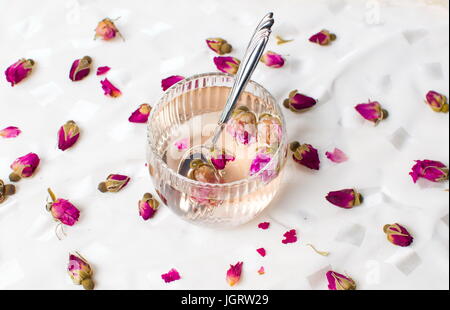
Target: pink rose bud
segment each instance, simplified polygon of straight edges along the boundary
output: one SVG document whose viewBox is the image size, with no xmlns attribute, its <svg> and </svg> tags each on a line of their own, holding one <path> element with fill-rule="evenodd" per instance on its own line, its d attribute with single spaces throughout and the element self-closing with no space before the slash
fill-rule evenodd
<svg viewBox="0 0 450 310">
<path fill-rule="evenodd" d="M 273 157 L 274 150 L 270 148 L 266 147 L 262 147 L 257 150 L 257 153 L 250 166 L 249 176 L 252 176 L 258 173 L 264 168 L 260 175 L 262 182 L 268 182 L 277 177 L 279 172 L 279 168 L 274 166 L 273 162 L 271 165 L 270 163 Z"/>
<path fill-rule="evenodd" d="M 103 91 L 104 89 L 104 93 L 106 96 L 115 97 L 113 98 L 118 97 L 121 95 L 121 91 L 116 87 L 106 78 L 104 80 L 100 81 L 102 86 Z"/>
<path fill-rule="evenodd" d="M 383 231 L 386 233 L 388 241 L 389 241 L 395 245 L 397 245 L 403 247 L 409 246 L 413 241 L 413 238 L 406 228 L 397 223 L 393 224 L 388 224 L 383 227 Z"/>
<path fill-rule="evenodd" d="M 0 179 L 0 204 L 4 202 L 7 198 L 7 197 L 15 194 L 16 190 L 15 186 L 11 184 L 5 184 L 3 180 Z"/>
<path fill-rule="evenodd" d="M 283 245 L 284 244 L 295 243 L 297 240 L 296 230 L 295 229 L 291 229 L 284 234 L 282 235 L 286 238 L 282 240 Z"/>
<path fill-rule="evenodd" d="M 102 192 L 118 192 L 128 184 L 131 178 L 125 175 L 115 174 L 111 174 L 107 177 L 106 181 L 102 182 L 98 185 L 98 189 Z"/>
<path fill-rule="evenodd" d="M 430 107 L 433 111 L 437 112 L 441 112 L 445 113 L 449 111 L 449 106 L 447 102 L 447 98 L 443 95 L 437 92 L 433 91 L 429 91 L 426 96 L 426 101 L 425 101 Z"/>
<path fill-rule="evenodd" d="M 348 159 L 347 155 L 341 150 L 337 148 L 335 148 L 333 152 L 328 152 L 328 150 L 325 154 L 327 158 L 331 161 L 335 163 L 341 163 L 347 161 Z"/>
<path fill-rule="evenodd" d="M 232 286 L 233 286 L 239 282 L 241 276 L 242 270 L 243 262 L 238 262 L 234 265 L 230 265 L 230 267 L 227 272 L 226 276 L 226 280 L 229 285 Z"/>
<path fill-rule="evenodd" d="M 80 212 L 74 205 L 67 200 L 59 198 L 58 199 L 49 187 L 48 191 L 52 200 L 52 202 L 47 203 L 47 209 L 52 215 L 55 220 L 60 222 L 65 225 L 72 226 L 77 222 L 79 218 Z"/>
<path fill-rule="evenodd" d="M 261 266 L 258 271 L 258 274 L 262 275 L 265 274 L 265 270 L 263 266 Z"/>
<path fill-rule="evenodd" d="M 98 67 L 97 70 L 96 74 L 97 76 L 102 75 L 107 73 L 111 68 L 107 66 L 100 66 L 102 67 Z"/>
<path fill-rule="evenodd" d="M 212 152 L 210 160 L 216 170 L 223 170 L 228 162 L 236 160 L 234 156 L 230 154 L 227 154 L 225 150 L 223 149 L 219 150 L 215 149 Z"/>
<path fill-rule="evenodd" d="M 311 169 L 315 170 L 319 170 L 320 166 L 320 161 L 317 149 L 315 149 L 312 145 L 308 144 L 301 144 L 295 141 L 290 144 L 290 148 L 293 153 L 293 160 L 298 163 Z"/>
<path fill-rule="evenodd" d="M 351 278 L 330 270 L 326 274 L 326 275 L 328 282 L 328 286 L 329 290 L 354 290 L 356 289 L 356 285 L 355 281 Z"/>
<path fill-rule="evenodd" d="M 262 145 L 266 145 L 273 148 L 277 148 L 282 138 L 282 124 L 280 118 L 267 113 L 260 115 L 257 125 L 257 137 L 258 143 Z"/>
<path fill-rule="evenodd" d="M 303 94 L 298 93 L 297 90 L 292 90 L 294 91 L 291 91 L 288 98 L 283 101 L 283 105 L 287 108 L 294 112 L 302 112 L 307 110 L 311 108 L 317 104 L 317 100 L 311 97 L 309 97 Z"/>
<path fill-rule="evenodd" d="M 221 38 L 210 38 L 205 40 L 209 48 L 219 55 L 223 55 L 231 52 L 232 50 L 232 46 L 225 40 Z"/>
<path fill-rule="evenodd" d="M 12 65 L 6 69 L 5 73 L 7 81 L 11 83 L 11 86 L 14 86 L 25 78 L 30 74 L 35 63 L 32 59 L 26 59 L 22 58 Z"/>
<path fill-rule="evenodd" d="M 88 56 L 84 56 L 83 58 L 75 60 L 72 65 L 70 70 L 69 77 L 72 81 L 79 81 L 86 77 L 90 72 L 91 68 L 92 59 Z"/>
<path fill-rule="evenodd" d="M 179 273 L 176 269 L 172 268 L 168 273 L 164 274 L 161 275 L 161 278 L 165 281 L 163 282 L 168 283 L 181 279 L 181 277 Z"/>
<path fill-rule="evenodd" d="M 79 137 L 80 133 L 79 127 L 77 125 L 74 121 L 70 120 L 59 129 L 58 134 L 58 148 L 63 151 L 73 146 L 77 141 Z"/>
<path fill-rule="evenodd" d="M 139 108 L 132 113 L 128 120 L 133 123 L 145 123 L 147 122 L 152 108 L 151 107 L 149 104 L 144 103 L 139 106 Z"/>
<path fill-rule="evenodd" d="M 21 132 L 21 131 L 18 127 L 10 126 L 5 128 L 1 130 L 0 131 L 0 137 L 7 138 L 14 138 L 18 136 Z"/>
<path fill-rule="evenodd" d="M 424 178 L 430 181 L 435 182 L 440 182 L 448 180 L 449 176 L 449 170 L 442 162 L 430 160 L 415 160 L 416 164 L 412 167 L 412 171 L 409 173 L 412 178 L 415 184 L 419 178 Z"/>
<path fill-rule="evenodd" d="M 118 35 L 122 37 L 119 31 L 112 20 L 108 18 L 106 18 L 101 21 L 98 24 L 95 30 L 95 35 L 94 39 L 96 39 L 100 37 L 104 40 L 110 40 L 114 38 Z"/>
<path fill-rule="evenodd" d="M 224 56 L 220 56 L 218 57 L 214 57 L 214 62 L 218 70 L 222 72 L 232 74 L 236 74 L 238 70 L 240 64 L 240 60 L 236 59 L 238 58 Z"/>
<path fill-rule="evenodd" d="M 252 112 L 245 106 L 241 106 L 236 108 L 226 126 L 227 132 L 232 136 L 239 142 L 244 145 L 251 144 L 256 142 L 257 134 L 257 120 L 256 115 Z"/>
<path fill-rule="evenodd" d="M 145 220 L 152 218 L 158 209 L 159 207 L 159 202 L 149 193 L 145 193 L 143 197 L 139 202 L 138 204 L 139 210 L 139 215 Z"/>
<path fill-rule="evenodd" d="M 355 106 L 355 108 L 360 115 L 365 119 L 374 123 L 377 124 L 382 120 L 387 118 L 388 117 L 388 113 L 386 110 L 382 109 L 381 105 L 377 102 L 376 101 L 372 102 L 369 99 L 369 102 L 364 104 L 359 104 Z"/>
<path fill-rule="evenodd" d="M 260 60 L 262 62 L 267 66 L 269 67 L 276 68 L 280 68 L 284 66 L 285 61 L 283 57 L 281 55 L 271 51 L 268 51 L 264 54 L 263 54 Z"/>
<path fill-rule="evenodd" d="M 361 195 L 356 190 L 352 189 L 343 189 L 345 190 L 333 191 L 329 192 L 326 197 L 326 201 L 327 200 L 334 205 L 338 206 L 339 207 L 348 209 L 352 208 L 361 204 L 363 199 Z"/>
<path fill-rule="evenodd" d="M 30 153 L 26 155 L 18 158 L 10 166 L 13 171 L 9 176 L 9 178 L 12 182 L 16 182 L 23 178 L 32 176 L 34 172 L 40 163 L 40 159 L 36 153 Z"/>
<path fill-rule="evenodd" d="M 332 41 L 336 40 L 336 35 L 333 33 L 331 33 L 327 30 L 323 30 L 315 34 L 309 38 L 309 41 L 317 44 L 325 46 L 325 45 L 329 45 Z"/>
<path fill-rule="evenodd" d="M 70 254 L 69 257 L 68 269 L 68 273 L 72 280 L 74 284 L 78 285 L 82 285 L 84 289 L 88 290 L 92 290 L 94 287 L 94 283 L 92 279 L 93 271 L 87 260 L 83 258 L 80 254 L 76 253 L 77 254 Z"/>
<path fill-rule="evenodd" d="M 161 81 L 161 86 L 163 90 L 164 91 L 165 91 L 173 85 L 185 79 L 183 76 L 175 75 L 174 75 L 166 78 Z"/>
</svg>

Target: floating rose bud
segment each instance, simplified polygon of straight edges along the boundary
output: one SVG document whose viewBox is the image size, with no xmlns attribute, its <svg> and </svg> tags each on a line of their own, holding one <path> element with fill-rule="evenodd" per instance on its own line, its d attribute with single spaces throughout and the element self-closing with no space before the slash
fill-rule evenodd
<svg viewBox="0 0 450 310">
<path fill-rule="evenodd" d="M 107 178 L 105 182 L 101 182 L 98 186 L 98 189 L 102 192 L 117 192 L 119 191 L 127 185 L 130 180 L 129 176 L 117 174 L 110 174 Z"/>
<path fill-rule="evenodd" d="M 236 59 L 238 58 L 224 56 L 220 56 L 218 57 L 214 57 L 214 62 L 218 70 L 222 72 L 232 74 L 236 74 L 238 70 L 240 64 L 240 60 Z"/>
<path fill-rule="evenodd" d="M 355 290 L 356 288 L 356 284 L 354 280 L 349 277 L 347 277 L 343 275 L 330 270 L 326 274 L 326 275 L 328 282 L 328 286 L 329 290 Z"/>
<path fill-rule="evenodd" d="M 172 268 L 168 273 L 164 274 L 161 275 L 161 278 L 166 282 L 164 283 L 168 283 L 181 279 L 180 275 L 176 269 Z"/>
<path fill-rule="evenodd" d="M 294 41 L 292 40 L 287 40 L 282 38 L 282 37 L 278 35 L 274 38 L 276 39 L 276 44 L 278 45 L 280 45 Z"/>
<path fill-rule="evenodd" d="M 72 81 L 79 81 L 86 77 L 90 72 L 91 68 L 92 59 L 88 56 L 84 56 L 83 58 L 75 60 L 72 65 L 70 70 L 69 77 Z"/>
<path fill-rule="evenodd" d="M 283 244 L 294 243 L 298 240 L 297 239 L 296 231 L 297 230 L 293 229 L 288 231 L 282 235 L 286 238 L 282 240 L 282 242 Z"/>
<path fill-rule="evenodd" d="M 103 91 L 104 89 L 104 93 L 106 96 L 115 97 L 113 98 L 121 96 L 121 91 L 116 87 L 106 78 L 104 80 L 100 81 L 102 86 Z"/>
<path fill-rule="evenodd" d="M 250 173 L 249 171 L 250 176 L 254 175 L 258 173 L 263 169 L 264 170 L 260 175 L 262 182 L 268 182 L 278 176 L 279 170 L 279 166 L 277 166 L 275 162 L 269 163 L 272 161 L 273 155 L 274 150 L 268 147 L 258 148 L 256 156 L 253 160 L 250 166 Z"/>
<path fill-rule="evenodd" d="M 258 274 L 262 275 L 265 274 L 265 270 L 263 266 L 261 266 L 258 271 Z"/>
<path fill-rule="evenodd" d="M 231 52 L 232 50 L 232 46 L 225 40 L 221 38 L 210 38 L 205 40 L 209 48 L 219 55 L 223 55 Z"/>
<path fill-rule="evenodd" d="M 298 163 L 307 167 L 314 170 L 320 170 L 320 161 L 317 149 L 309 144 L 301 144 L 295 141 L 290 144 L 290 148 L 293 153 L 293 160 Z"/>
<path fill-rule="evenodd" d="M 389 241 L 395 245 L 397 245 L 403 247 L 409 246 L 413 241 L 413 239 L 412 235 L 408 232 L 406 228 L 401 225 L 397 223 L 393 224 L 388 224 L 383 227 L 383 231 L 387 236 L 388 241 Z"/>
<path fill-rule="evenodd" d="M 47 204 L 47 211 L 51 212 L 52 216 L 53 216 L 54 220 L 58 221 L 65 225 L 72 226 L 77 222 L 79 218 L 80 212 L 74 205 L 67 200 L 59 198 L 58 199 L 49 187 L 48 191 L 52 201 Z"/>
<path fill-rule="evenodd" d="M 260 145 L 266 145 L 271 147 L 275 149 L 277 148 L 281 140 L 282 136 L 282 124 L 280 118 L 271 114 L 267 113 L 260 115 L 257 125 L 257 140 Z"/>
<path fill-rule="evenodd" d="M 74 254 L 70 254 L 69 257 L 68 269 L 68 273 L 72 280 L 74 284 L 78 285 L 82 285 L 84 289 L 89 290 L 94 289 L 94 283 L 92 279 L 93 271 L 87 260 L 82 257 L 79 253 Z"/>
<path fill-rule="evenodd" d="M 221 180 L 220 176 L 217 172 L 213 165 L 203 162 L 201 159 L 197 159 L 190 162 L 191 168 L 187 176 L 189 178 L 200 182 L 216 184 L 221 182 Z"/>
<path fill-rule="evenodd" d="M 266 250 L 263 248 L 258 248 L 256 251 L 263 257 L 267 256 L 266 255 Z"/>
<path fill-rule="evenodd" d="M 230 286 L 233 286 L 239 282 L 241 276 L 242 270 L 243 262 L 238 262 L 234 265 L 230 265 L 230 267 L 227 272 L 226 276 L 226 280 Z"/>
<path fill-rule="evenodd" d="M 437 112 L 441 112 L 445 113 L 449 111 L 449 106 L 447 102 L 447 98 L 443 95 L 437 92 L 433 91 L 429 91 L 426 96 L 426 101 L 425 101 L 430 107 L 433 111 Z"/>
<path fill-rule="evenodd" d="M 178 150 L 181 151 L 186 149 L 189 148 L 190 143 L 190 139 L 188 138 L 184 138 L 174 142 L 174 146 L 177 147 Z"/>
<path fill-rule="evenodd" d="M 333 162 L 336 163 L 340 163 L 344 162 L 348 160 L 348 158 L 345 153 L 341 150 L 337 148 L 335 148 L 333 152 L 328 152 L 328 151 L 325 153 L 327 158 Z"/>
<path fill-rule="evenodd" d="M 232 136 L 239 142 L 244 145 L 251 144 L 256 142 L 257 134 L 257 120 L 256 115 L 252 112 L 245 106 L 241 106 L 236 108 L 226 126 L 227 132 Z"/>
<path fill-rule="evenodd" d="M 58 148 L 63 151 L 64 151 L 74 145 L 77 141 L 79 137 L 80 133 L 80 132 L 79 128 L 75 122 L 71 120 L 71 121 L 66 122 L 63 126 L 62 125 L 58 132 Z"/>
<path fill-rule="evenodd" d="M 226 154 L 225 150 L 219 150 L 221 151 L 214 149 L 211 155 L 210 161 L 217 170 L 223 170 L 228 162 L 236 160 L 234 156 L 229 154 Z"/>
<path fill-rule="evenodd" d="M 179 82 L 180 81 L 186 79 L 182 76 L 176 75 L 174 75 L 166 78 L 161 81 L 161 86 L 163 90 L 164 91 L 165 91 L 173 85 Z"/>
<path fill-rule="evenodd" d="M 412 171 L 409 173 L 415 184 L 419 178 L 424 178 L 430 181 L 435 182 L 440 182 L 448 180 L 449 176 L 449 170 L 442 162 L 430 160 L 415 160 L 416 164 L 412 167 Z"/>
<path fill-rule="evenodd" d="M 10 126 L 5 128 L 1 130 L 0 131 L 0 137 L 7 138 L 14 138 L 20 135 L 21 131 L 18 127 Z"/>
<path fill-rule="evenodd" d="M 102 75 L 108 72 L 111 68 L 107 66 L 100 66 L 102 67 L 98 67 L 97 70 L 96 74 L 97 76 Z"/>
<path fill-rule="evenodd" d="M 32 59 L 26 59 L 22 58 L 15 63 L 8 67 L 5 72 L 6 77 L 7 81 L 11 83 L 11 86 L 14 86 L 25 78 L 30 74 L 35 63 Z"/>
<path fill-rule="evenodd" d="M 149 104 L 144 103 L 139 106 L 139 108 L 132 113 L 128 120 L 133 123 L 145 123 L 147 122 L 152 108 L 151 107 Z"/>
<path fill-rule="evenodd" d="M 15 186 L 11 184 L 5 184 L 3 180 L 0 179 L 0 204 L 4 202 L 7 198 L 7 197 L 15 194 L 16 190 Z"/>
<path fill-rule="evenodd" d="M 276 68 L 280 68 L 284 66 L 285 61 L 283 57 L 281 55 L 271 51 L 267 51 L 267 52 L 263 54 L 260 60 L 262 62 L 267 66 L 269 67 Z"/>
<path fill-rule="evenodd" d="M 142 199 L 138 202 L 139 212 L 140 216 L 145 220 L 152 218 L 158 209 L 159 207 L 159 202 L 149 193 L 145 193 Z"/>
<path fill-rule="evenodd" d="M 328 193 L 326 197 L 327 200 L 334 205 L 338 206 L 339 207 L 349 209 L 362 203 L 362 196 L 356 190 L 352 189 L 343 189 L 345 190 L 333 191 Z"/>
<path fill-rule="evenodd" d="M 34 172 L 40 163 L 40 159 L 37 154 L 33 153 L 28 154 L 23 156 L 16 159 L 10 166 L 13 171 L 9 176 L 9 178 L 12 182 L 16 182 L 23 178 L 32 176 Z"/>
<path fill-rule="evenodd" d="M 331 33 L 327 30 L 323 30 L 319 32 L 310 37 L 309 40 L 311 42 L 316 43 L 320 45 L 327 45 L 331 43 L 332 41 L 336 40 L 336 35 L 333 33 Z"/>
<path fill-rule="evenodd" d="M 262 222 L 258 224 L 258 228 L 265 230 L 269 228 L 270 224 L 269 222 Z"/>
<path fill-rule="evenodd" d="M 123 38 L 117 27 L 115 26 L 114 21 L 108 18 L 106 18 L 101 21 L 98 24 L 95 30 L 95 35 L 94 39 L 96 39 L 99 37 L 106 41 L 115 38 L 117 34 L 118 35 Z"/>
<path fill-rule="evenodd" d="M 317 101 L 313 98 L 297 92 L 297 90 L 292 90 L 294 91 L 291 91 L 288 98 L 283 101 L 283 105 L 287 108 L 294 112 L 303 112 L 309 109 L 315 105 L 316 105 Z"/>
<path fill-rule="evenodd" d="M 361 116 L 367 120 L 377 124 L 382 120 L 387 118 L 388 116 L 388 112 L 381 107 L 380 103 L 376 102 L 377 101 L 371 102 L 369 99 L 369 102 L 364 104 L 359 104 L 355 106 L 355 108 Z"/>
</svg>

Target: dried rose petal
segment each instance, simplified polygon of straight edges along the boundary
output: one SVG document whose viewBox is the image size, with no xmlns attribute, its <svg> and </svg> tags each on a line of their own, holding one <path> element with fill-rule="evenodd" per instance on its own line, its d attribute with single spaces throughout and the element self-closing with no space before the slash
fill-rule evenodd
<svg viewBox="0 0 450 310">
<path fill-rule="evenodd" d="M 138 203 L 139 211 L 140 216 L 145 220 L 152 218 L 158 209 L 159 207 L 159 202 L 155 199 L 153 197 L 150 193 L 146 193 L 143 197 Z"/>
<path fill-rule="evenodd" d="M 397 245 L 403 247 L 409 246 L 413 241 L 413 239 L 412 235 L 408 232 L 406 228 L 401 225 L 397 223 L 393 224 L 388 224 L 383 227 L 383 231 L 386 233 L 388 241 L 389 241 L 395 245 Z"/>
<path fill-rule="evenodd" d="M 108 72 L 111 68 L 107 66 L 100 66 L 102 67 L 98 67 L 97 70 L 96 74 L 97 76 L 102 75 Z"/>
<path fill-rule="evenodd" d="M 116 87 L 106 78 L 104 80 L 100 81 L 102 86 L 103 91 L 104 89 L 104 93 L 106 96 L 115 97 L 113 98 L 118 97 L 122 94 L 120 90 Z"/>
<path fill-rule="evenodd" d="M 58 132 L 58 148 L 63 151 L 64 151 L 74 145 L 77 141 L 79 137 L 80 133 L 80 132 L 79 128 L 75 122 L 71 120 L 71 121 L 66 122 L 63 126 L 62 125 Z"/>
<path fill-rule="evenodd" d="M 190 139 L 188 138 L 183 138 L 179 140 L 174 142 L 174 146 L 177 147 L 178 150 L 181 151 L 186 149 L 189 148 L 190 143 Z"/>
<path fill-rule="evenodd" d="M 93 274 L 93 270 L 89 264 L 80 254 L 76 253 L 77 254 L 70 254 L 69 257 L 68 269 L 68 273 L 75 285 L 82 285 L 84 289 L 88 290 L 92 290 L 94 287 L 94 283 L 92 279 Z"/>
<path fill-rule="evenodd" d="M 284 66 L 285 62 L 284 58 L 281 55 L 271 51 L 268 51 L 264 54 L 263 54 L 260 60 L 262 62 L 267 66 L 269 67 L 276 68 L 280 68 Z"/>
<path fill-rule="evenodd" d="M 269 222 L 262 222 L 258 224 L 258 228 L 265 230 L 269 228 L 270 224 Z"/>
<path fill-rule="evenodd" d="M 293 160 L 298 163 L 307 167 L 314 170 L 320 170 L 320 161 L 317 149 L 315 149 L 312 145 L 308 144 L 301 144 L 295 141 L 290 144 L 290 148 L 293 153 Z"/>
<path fill-rule="evenodd" d="M 236 160 L 235 159 L 234 155 L 227 154 L 226 155 L 225 150 L 217 151 L 219 150 L 214 150 L 210 159 L 210 160 L 214 167 L 218 170 L 223 170 L 228 162 Z"/>
<path fill-rule="evenodd" d="M 260 175 L 262 182 L 268 182 L 277 177 L 279 173 L 279 168 L 273 160 L 272 162 L 273 154 L 274 150 L 268 147 L 264 147 L 258 149 L 256 156 L 253 160 L 250 166 L 250 176 L 254 175 L 258 173 L 263 169 L 264 170 Z"/>
<path fill-rule="evenodd" d="M 419 178 L 424 178 L 430 181 L 435 182 L 441 182 L 449 179 L 449 169 L 442 162 L 430 160 L 415 160 L 416 164 L 412 167 L 412 171 L 409 173 L 413 180 L 415 184 Z"/>
<path fill-rule="evenodd" d="M 118 35 L 122 37 L 121 34 L 117 28 L 112 20 L 108 18 L 106 18 L 101 21 L 98 24 L 95 30 L 95 35 L 94 39 L 100 37 L 104 40 L 110 40 L 114 38 Z"/>
<path fill-rule="evenodd" d="M 359 104 L 355 106 L 355 108 L 360 115 L 367 120 L 368 120 L 376 124 L 377 124 L 382 120 L 387 118 L 388 116 L 388 112 L 382 108 L 379 102 L 374 101 L 372 102 L 371 103 L 370 99 L 368 103 Z"/>
<path fill-rule="evenodd" d="M 225 40 L 221 38 L 208 38 L 210 39 L 206 39 L 207 46 L 216 53 L 220 55 L 223 55 L 231 52 L 232 48 L 232 46 Z"/>
<path fill-rule="evenodd" d="M 66 199 L 56 198 L 55 194 L 49 189 L 48 189 L 52 202 L 48 204 L 48 211 L 50 211 L 52 215 L 55 220 L 60 222 L 65 225 L 72 226 L 77 222 L 79 218 L 80 212 L 75 206 Z"/>
<path fill-rule="evenodd" d="M 350 278 L 343 275 L 330 270 L 326 274 L 326 275 L 328 282 L 328 286 L 329 290 L 355 290 L 356 288 L 356 284 L 353 279 Z"/>
<path fill-rule="evenodd" d="M 265 270 L 263 266 L 261 266 L 258 271 L 258 274 L 262 275 L 265 274 Z"/>
<path fill-rule="evenodd" d="M 292 90 L 289 95 L 288 98 L 283 101 L 283 105 L 287 108 L 294 112 L 303 112 L 311 108 L 317 104 L 317 100 L 313 98 L 300 93 L 299 94 L 297 90 Z"/>
<path fill-rule="evenodd" d="M 218 70 L 222 72 L 232 74 L 236 74 L 238 70 L 240 64 L 240 60 L 237 59 L 237 58 L 225 56 L 217 56 L 219 57 L 214 57 L 214 62 Z"/>
<path fill-rule="evenodd" d="M 14 138 L 20 135 L 21 131 L 18 127 L 10 126 L 5 128 L 1 130 L 0 131 L 0 137 L 7 138 Z"/>
<path fill-rule="evenodd" d="M 16 182 L 23 178 L 32 176 L 34 172 L 40 163 L 40 159 L 38 155 L 34 153 L 30 153 L 18 158 L 12 163 L 10 167 L 13 171 L 10 175 L 9 178 L 12 182 Z"/>
<path fill-rule="evenodd" d="M 263 248 L 258 248 L 256 251 L 263 257 L 267 256 L 266 255 L 266 250 Z"/>
<path fill-rule="evenodd" d="M 327 45 L 331 43 L 332 41 L 336 40 L 336 35 L 332 33 L 331 33 L 327 30 L 323 30 L 319 32 L 310 37 L 309 40 L 311 42 L 316 43 L 320 45 Z"/>
<path fill-rule="evenodd" d="M 186 79 L 182 76 L 176 75 L 174 75 L 166 78 L 161 81 L 161 86 L 163 90 L 164 91 L 165 91 L 173 85 L 179 82 L 180 81 Z"/>
<path fill-rule="evenodd" d="M 328 193 L 326 197 L 327 200 L 331 203 L 339 207 L 345 208 L 348 209 L 352 208 L 352 207 L 360 205 L 362 201 L 362 196 L 356 190 L 352 189 L 343 189 L 345 190 L 333 191 Z"/>
<path fill-rule="evenodd" d="M 161 278 L 166 282 L 164 283 L 168 283 L 181 279 L 180 275 L 176 269 L 172 268 L 169 272 L 161 275 Z"/>
<path fill-rule="evenodd" d="M 274 38 L 276 39 L 276 44 L 278 45 L 280 45 L 294 41 L 292 40 L 287 40 L 282 38 L 282 37 L 278 35 Z"/>
<path fill-rule="evenodd" d="M 341 150 L 337 148 L 335 148 L 333 152 L 326 152 L 326 157 L 330 160 L 335 163 L 341 163 L 347 161 L 348 159 L 347 155 Z"/>
<path fill-rule="evenodd" d="M 239 282 L 241 275 L 242 270 L 243 262 L 238 262 L 234 265 L 230 265 L 230 267 L 227 272 L 226 276 L 226 280 L 230 286 L 233 286 Z"/>
<path fill-rule="evenodd" d="M 25 78 L 30 74 L 35 63 L 32 59 L 26 59 L 22 58 L 15 63 L 8 67 L 5 72 L 6 77 L 7 81 L 11 83 L 11 86 L 14 86 Z"/>
<path fill-rule="evenodd" d="M 227 132 L 232 136 L 240 143 L 245 145 L 250 144 L 256 142 L 257 134 L 257 120 L 256 115 L 252 112 L 245 106 L 241 106 L 236 108 L 226 126 Z"/>
<path fill-rule="evenodd" d="M 257 125 L 257 139 L 260 145 L 266 145 L 271 147 L 275 149 L 277 148 L 282 138 L 282 124 L 280 118 L 271 114 L 266 113 L 259 116 L 259 119 Z"/>
<path fill-rule="evenodd" d="M 16 190 L 15 186 L 11 184 L 5 184 L 3 180 L 0 179 L 0 204 L 4 202 L 7 198 L 7 197 L 15 194 Z"/>
<path fill-rule="evenodd" d="M 70 70 L 69 77 L 72 81 L 79 81 L 86 77 L 90 72 L 91 68 L 92 59 L 88 56 L 84 56 L 83 58 L 75 60 L 72 65 Z"/>
<path fill-rule="evenodd" d="M 296 230 L 294 229 L 287 231 L 283 236 L 286 238 L 282 240 L 282 242 L 283 244 L 294 243 L 297 241 Z"/>
<path fill-rule="evenodd" d="M 145 104 L 141 104 L 138 109 L 133 112 L 129 118 L 128 117 L 129 122 L 136 123 L 145 123 L 147 122 L 152 108 L 151 107 L 149 104 L 143 103 Z"/>
<path fill-rule="evenodd" d="M 447 98 L 443 95 L 435 91 L 429 91 L 426 96 L 426 101 L 425 101 L 430 107 L 433 111 L 447 113 L 449 110 L 449 106 L 447 102 Z"/>
<path fill-rule="evenodd" d="M 125 175 L 115 174 L 110 174 L 107 178 L 105 182 L 101 182 L 98 187 L 98 189 L 102 192 L 117 192 L 119 191 L 127 185 L 131 178 Z"/>
</svg>

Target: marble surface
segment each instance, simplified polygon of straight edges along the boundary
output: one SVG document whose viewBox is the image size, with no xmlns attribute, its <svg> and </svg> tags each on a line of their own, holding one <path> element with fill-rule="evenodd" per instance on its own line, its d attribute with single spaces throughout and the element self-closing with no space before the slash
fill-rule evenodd
<svg viewBox="0 0 450 310">
<path fill-rule="evenodd" d="M 18 182 L 18 193 L 0 206 L 0 289 L 82 289 L 73 285 L 66 272 L 69 251 L 78 250 L 95 267 L 95 280 L 97 289 L 227 289 L 225 273 L 231 263 L 244 262 L 243 276 L 236 289 L 327 289 L 324 274 L 329 268 L 352 276 L 360 289 L 449 289 L 449 215 L 448 184 L 412 183 L 408 173 L 415 159 L 434 159 L 449 164 L 449 115 L 433 113 L 422 101 L 430 88 L 449 95 L 449 20 L 448 1 L 359 1 L 353 0 L 276 1 L 262 0 L 240 1 L 197 0 L 145 1 L 12 1 L 0 0 L 0 67 L 2 72 L 20 57 L 33 58 L 38 64 L 29 78 L 13 88 L 0 77 L 0 128 L 12 125 L 20 127 L 24 133 L 15 139 L 0 139 L 0 178 L 7 179 L 10 162 L 31 151 L 40 154 L 42 161 L 35 177 Z M 313 110 L 300 115 L 285 110 L 289 138 L 313 144 L 321 153 L 321 171 L 314 172 L 289 161 L 281 192 L 259 218 L 243 226 L 229 230 L 214 230 L 195 226 L 179 219 L 164 206 L 153 219 L 145 222 L 138 216 L 137 203 L 143 193 L 154 189 L 144 166 L 146 126 L 127 122 L 128 116 L 143 102 L 155 103 L 162 94 L 160 80 L 171 74 L 190 75 L 215 70 L 212 52 L 205 47 L 204 38 L 221 35 L 234 46 L 233 56 L 240 58 L 258 19 L 270 10 L 274 11 L 276 22 L 273 33 L 295 41 L 278 47 L 272 38 L 268 48 L 286 56 L 286 67 L 279 69 L 258 66 L 253 78 L 269 89 L 280 103 L 294 88 L 321 100 Z M 60 196 L 71 200 L 81 211 L 80 222 L 67 230 L 67 237 L 59 241 L 54 234 L 55 224 L 44 208 L 48 186 Z M 67 77 L 73 59 L 91 55 L 95 66 L 108 65 L 113 69 L 107 75 L 124 93 L 116 99 L 104 97 L 99 78 L 93 73 L 81 82 L 73 83 Z M 349 210 L 333 207 L 324 198 L 327 192 L 347 187 L 358 187 L 366 199 L 362 206 Z M 381 101 L 391 116 L 377 127 L 363 121 L 352 107 L 369 99 Z M 63 153 L 56 148 L 56 131 L 70 118 L 81 126 L 81 138 L 74 148 Z M 388 243 L 382 230 L 384 224 L 394 222 L 404 224 L 416 238 L 411 247 L 401 248 Z M 106 16 L 119 19 L 116 23 L 126 40 L 106 42 L 92 40 L 96 23 Z M 111 172 L 129 174 L 133 180 L 118 194 L 102 194 L 95 187 Z M 327 48 L 308 43 L 308 36 L 327 27 L 338 35 L 338 40 Z M 329 162 L 323 154 L 335 147 L 344 150 L 351 160 L 339 165 Z M 177 268 L 183 278 L 168 285 L 159 276 L 172 268 Z M 300 241 L 287 245 L 281 243 L 283 232 L 296 228 Z M 328 257 L 318 256 L 306 243 L 331 253 Z M 265 231 L 256 228 L 260 221 L 271 221 L 271 228 Z M 261 258 L 255 250 L 265 246 L 268 255 Z M 261 276 L 256 273 L 260 266 L 265 266 L 266 274 Z"/>
</svg>

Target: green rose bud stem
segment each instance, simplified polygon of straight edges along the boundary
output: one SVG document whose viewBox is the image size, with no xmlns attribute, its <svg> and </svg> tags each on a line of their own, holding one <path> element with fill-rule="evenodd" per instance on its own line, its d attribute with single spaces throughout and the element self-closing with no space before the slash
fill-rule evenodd
<svg viewBox="0 0 450 310">
<path fill-rule="evenodd" d="M 291 151 L 294 152 L 296 151 L 299 146 L 300 148 L 300 143 L 297 141 L 295 141 L 291 143 L 290 144 L 289 146 Z"/>
<path fill-rule="evenodd" d="M 12 172 L 9 176 L 10 181 L 13 182 L 17 182 L 21 179 L 20 175 L 19 175 L 14 172 Z"/>
<path fill-rule="evenodd" d="M 103 193 L 106 192 L 107 192 L 107 187 L 105 182 L 101 182 L 100 184 L 99 182 L 98 189 L 99 191 Z"/>
<path fill-rule="evenodd" d="M 8 196 L 10 195 L 14 195 L 16 191 L 16 190 L 15 186 L 11 184 L 8 184 L 4 186 L 4 194 Z"/>
<path fill-rule="evenodd" d="M 389 112 L 387 110 L 383 109 L 382 110 L 382 119 L 384 119 L 388 118 L 389 114 Z"/>
<path fill-rule="evenodd" d="M 50 198 L 51 198 L 53 202 L 55 202 L 57 198 L 56 197 L 56 196 L 52 191 L 50 188 L 48 188 L 48 192 L 50 196 Z"/>
<path fill-rule="evenodd" d="M 94 284 L 94 283 L 91 278 L 87 278 L 81 281 L 81 285 L 82 285 L 84 289 L 89 290 L 93 290 L 95 285 Z"/>
</svg>

